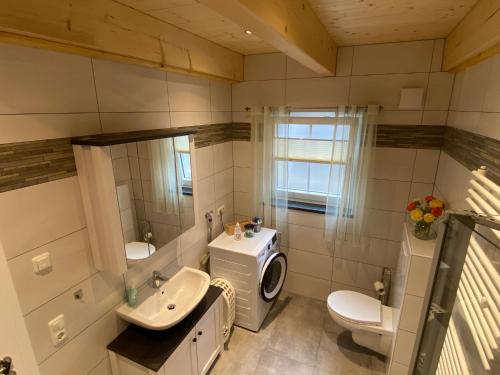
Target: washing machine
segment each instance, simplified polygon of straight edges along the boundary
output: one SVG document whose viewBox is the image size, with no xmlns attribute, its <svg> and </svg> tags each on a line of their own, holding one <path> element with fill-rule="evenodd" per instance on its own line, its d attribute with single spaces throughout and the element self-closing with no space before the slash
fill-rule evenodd
<svg viewBox="0 0 500 375">
<path fill-rule="evenodd" d="M 274 229 L 263 228 L 259 233 L 254 233 L 254 237 L 248 238 L 244 236 L 238 241 L 224 232 L 209 244 L 210 254 L 210 270 L 212 278 L 222 278 L 228 280 L 236 290 L 236 301 L 235 305 L 236 311 L 234 324 L 254 331 L 258 331 L 264 319 L 283 286 L 287 270 L 287 260 L 285 254 L 278 251 L 277 234 Z"/>
</svg>

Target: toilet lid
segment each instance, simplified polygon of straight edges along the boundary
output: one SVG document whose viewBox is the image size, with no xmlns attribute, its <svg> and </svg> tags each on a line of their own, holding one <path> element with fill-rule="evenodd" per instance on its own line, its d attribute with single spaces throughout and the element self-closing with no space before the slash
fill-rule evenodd
<svg viewBox="0 0 500 375">
<path fill-rule="evenodd" d="M 352 321 L 364 324 L 380 325 L 382 321 L 381 317 L 382 309 L 381 301 L 371 297 L 357 292 L 349 291 L 337 291 L 330 294 L 328 298 L 328 305 L 334 312 L 343 318 Z"/>
</svg>

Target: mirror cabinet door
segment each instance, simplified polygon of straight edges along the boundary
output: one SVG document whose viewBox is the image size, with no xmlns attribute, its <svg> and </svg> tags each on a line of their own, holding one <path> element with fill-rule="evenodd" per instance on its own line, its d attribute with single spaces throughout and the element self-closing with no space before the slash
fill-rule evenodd
<svg viewBox="0 0 500 375">
<path fill-rule="evenodd" d="M 194 225 L 194 212 L 191 171 L 190 136 L 185 136 L 171 138 L 165 138 L 117 145 L 111 146 L 111 152 L 112 162 L 126 256 L 128 265 L 132 265 L 150 256 Z"/>
</svg>

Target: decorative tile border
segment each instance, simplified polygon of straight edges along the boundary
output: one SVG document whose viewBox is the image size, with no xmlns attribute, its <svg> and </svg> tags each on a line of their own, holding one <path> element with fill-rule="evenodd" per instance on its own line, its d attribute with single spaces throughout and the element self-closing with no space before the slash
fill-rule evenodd
<svg viewBox="0 0 500 375">
<path fill-rule="evenodd" d="M 77 175 L 76 174 L 76 167 L 72 147 L 69 138 L 58 139 L 26 142 L 4 144 L 0 144 L 0 193 L 3 192 Z"/>
<path fill-rule="evenodd" d="M 0 193 L 77 175 L 72 145 L 69 138 L 0 144 Z M 250 140 L 250 124 L 241 123 L 215 124 L 191 127 L 198 132 L 194 135 L 195 147 L 198 148 L 234 140 Z"/>
<path fill-rule="evenodd" d="M 440 149 L 443 144 L 443 140 L 445 132 L 445 126 L 420 125 L 416 126 L 400 125 L 378 125 L 377 130 L 376 147 L 410 148 L 431 149 Z"/>
<path fill-rule="evenodd" d="M 500 185 L 500 141 L 498 140 L 452 127 L 447 127 L 444 138 L 444 142 L 442 150 L 469 170 L 474 170 L 484 165 L 487 169 L 487 174 L 489 178 Z"/>
</svg>

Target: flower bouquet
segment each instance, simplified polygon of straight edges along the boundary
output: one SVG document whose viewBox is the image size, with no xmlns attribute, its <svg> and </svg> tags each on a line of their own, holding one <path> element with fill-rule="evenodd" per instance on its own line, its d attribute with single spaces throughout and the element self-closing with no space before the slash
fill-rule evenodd
<svg viewBox="0 0 500 375">
<path fill-rule="evenodd" d="M 436 219 L 442 215 L 444 211 L 444 202 L 431 195 L 427 195 L 423 200 L 418 199 L 414 200 L 408 204 L 407 209 L 410 218 L 414 224 L 414 230 L 413 232 L 415 237 L 422 240 L 428 240 L 436 238 L 437 234 L 433 229 L 432 225 Z"/>
</svg>

